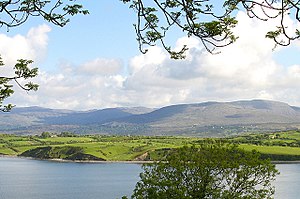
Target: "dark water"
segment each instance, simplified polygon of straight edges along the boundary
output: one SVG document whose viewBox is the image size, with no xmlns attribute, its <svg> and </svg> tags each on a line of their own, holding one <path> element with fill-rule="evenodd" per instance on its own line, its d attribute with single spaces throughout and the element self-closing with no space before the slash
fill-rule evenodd
<svg viewBox="0 0 300 199">
<path fill-rule="evenodd" d="M 63 163 L 13 158 L 0 158 L 0 199 L 113 199 L 120 198 L 124 195 L 130 196 L 133 189 L 139 178 L 138 176 L 141 171 L 141 166 L 136 164 L 114 163 L 100 163 L 96 164 L 86 163 Z M 276 167 L 282 172 L 275 183 L 276 189 L 275 199 L 296 199 L 300 198 L 300 164 L 281 164 Z"/>
</svg>

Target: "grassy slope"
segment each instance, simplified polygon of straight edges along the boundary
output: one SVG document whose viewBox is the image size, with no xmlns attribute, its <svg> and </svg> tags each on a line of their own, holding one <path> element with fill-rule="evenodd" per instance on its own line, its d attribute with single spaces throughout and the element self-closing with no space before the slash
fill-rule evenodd
<svg viewBox="0 0 300 199">
<path fill-rule="evenodd" d="M 11 155 L 19 155 L 25 151 L 39 147 L 51 146 L 52 147 L 60 147 L 64 146 L 81 147 L 85 154 L 89 154 L 107 160 L 114 161 L 133 160 L 137 157 L 146 153 L 147 152 L 163 148 L 174 148 L 182 146 L 188 143 L 192 143 L 195 138 L 162 137 L 137 137 L 115 136 L 99 136 L 65 137 L 55 137 L 47 138 L 43 139 L 36 136 L 35 137 L 25 136 L 24 137 L 18 136 L 5 135 L 1 134 L 0 137 L 0 154 Z"/>
<path fill-rule="evenodd" d="M 154 159 L 158 157 L 155 153 L 157 150 L 162 149 L 176 148 L 186 145 L 198 144 L 202 142 L 202 138 L 170 137 L 154 137 L 136 136 L 132 137 L 122 136 L 101 136 L 95 135 L 91 136 L 69 137 L 53 137 L 44 139 L 37 136 L 20 136 L 0 134 L 0 154 L 11 155 L 19 155 L 25 151 L 39 147 L 43 147 L 50 146 L 54 148 L 68 146 L 82 148 L 84 153 L 92 155 L 106 160 L 113 161 L 135 160 L 138 157 L 148 152 Z M 257 150 L 265 154 L 290 156 L 294 156 L 300 160 L 300 132 L 296 131 L 291 131 L 287 132 L 262 134 L 253 134 L 224 139 L 230 142 L 236 143 L 246 150 Z"/>
<path fill-rule="evenodd" d="M 245 150 L 253 150 L 253 149 L 265 154 L 270 154 L 287 155 L 300 155 L 300 148 L 298 147 L 292 147 L 274 146 L 260 146 L 252 145 L 242 144 L 239 146 Z"/>
</svg>

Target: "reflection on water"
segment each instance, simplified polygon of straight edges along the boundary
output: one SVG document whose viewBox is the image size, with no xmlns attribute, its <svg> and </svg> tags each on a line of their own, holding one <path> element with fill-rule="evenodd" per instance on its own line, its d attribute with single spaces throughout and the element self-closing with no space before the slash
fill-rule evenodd
<svg viewBox="0 0 300 199">
<path fill-rule="evenodd" d="M 100 163 L 96 164 L 86 163 L 63 163 L 44 161 L 31 160 L 16 158 L 0 158 L 0 199 L 81 199 L 85 198 L 92 199 L 113 199 L 120 198 L 124 195 L 130 196 L 135 185 L 139 178 L 138 176 L 141 171 L 141 166 L 136 164 L 112 163 Z M 275 199 L 296 199 L 300 198 L 300 164 L 279 164 L 277 167 L 281 173 L 274 184 L 276 188 Z"/>
</svg>

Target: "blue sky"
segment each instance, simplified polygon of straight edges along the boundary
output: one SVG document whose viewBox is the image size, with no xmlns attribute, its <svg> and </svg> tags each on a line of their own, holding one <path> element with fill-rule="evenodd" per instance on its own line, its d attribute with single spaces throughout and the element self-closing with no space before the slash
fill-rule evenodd
<svg viewBox="0 0 300 199">
<path fill-rule="evenodd" d="M 17 88 L 15 95 L 6 102 L 13 102 L 18 106 L 41 106 L 53 108 L 62 108 L 83 110 L 101 108 L 123 106 L 139 106 L 158 107 L 180 103 L 191 103 L 207 101 L 226 101 L 256 98 L 282 101 L 294 105 L 300 106 L 300 93 L 298 94 L 300 78 L 300 63 L 299 59 L 300 47 L 300 42 L 296 41 L 290 46 L 285 48 L 281 47 L 272 50 L 274 43 L 264 37 L 265 32 L 276 25 L 276 21 L 265 23 L 249 19 L 243 12 L 239 12 L 237 16 L 240 22 L 234 31 L 241 37 L 234 45 L 221 49 L 222 53 L 217 55 L 211 55 L 204 50 L 200 42 L 195 38 L 188 38 L 174 32 L 168 39 L 171 45 L 179 47 L 184 44 L 188 44 L 190 49 L 186 60 L 173 61 L 160 46 L 150 48 L 148 53 L 144 55 L 139 52 L 133 25 L 136 19 L 135 14 L 127 6 L 117 0 L 105 0 L 101 1 L 87 1 L 82 3 L 91 13 L 87 16 L 75 16 L 67 26 L 62 28 L 53 26 L 40 19 L 32 19 L 22 26 L 12 29 L 8 32 L 2 27 L 0 34 L 0 51 L 6 64 L 11 66 L 17 58 L 32 58 L 40 69 L 40 76 L 34 80 L 40 84 L 40 91 L 27 93 Z M 9 73 L 9 66 L 4 71 Z M 299 27 L 299 23 L 294 25 Z"/>
<path fill-rule="evenodd" d="M 43 24 L 47 24 L 51 29 L 48 35 L 49 41 L 47 49 L 48 53 L 46 58 L 42 63 L 40 67 L 46 70 L 56 70 L 54 65 L 61 61 L 71 61 L 75 63 L 80 63 L 97 57 L 114 58 L 118 58 L 124 60 L 128 60 L 133 56 L 139 53 L 137 48 L 136 37 L 133 26 L 135 19 L 134 13 L 125 5 L 119 1 L 103 0 L 105 1 L 88 1 L 84 2 L 84 8 L 89 10 L 90 14 L 85 16 L 79 15 L 71 18 L 71 22 L 63 28 L 47 23 L 39 18 L 33 18 L 27 23 L 19 27 L 10 29 L 8 35 L 12 36 L 18 34 L 26 35 L 30 28 Z M 0 31 L 6 33 L 6 28 Z"/>
</svg>

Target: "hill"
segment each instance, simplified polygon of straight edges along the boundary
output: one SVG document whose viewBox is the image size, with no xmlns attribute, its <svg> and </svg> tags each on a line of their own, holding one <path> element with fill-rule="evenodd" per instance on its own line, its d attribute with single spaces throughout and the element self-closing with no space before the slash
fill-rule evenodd
<svg viewBox="0 0 300 199">
<path fill-rule="evenodd" d="M 282 132 L 255 134 L 245 134 L 238 136 L 234 136 L 226 138 L 214 138 L 206 139 L 206 138 L 166 136 L 117 136 L 95 135 L 53 134 L 48 134 L 49 136 L 30 135 L 26 136 L 0 134 L 0 155 L 14 155 L 44 159 L 60 159 L 76 161 L 132 161 L 155 160 L 160 160 L 172 151 L 172 149 L 188 145 L 200 146 L 201 144 L 210 143 L 214 140 L 237 144 L 241 148 L 251 152 L 254 149 L 262 153 L 262 158 L 270 158 L 273 160 L 285 161 L 287 160 L 291 161 L 300 160 L 300 131 L 288 131 Z"/>
<path fill-rule="evenodd" d="M 183 104 L 167 106 L 157 109 L 153 109 L 141 107 L 129 108 L 111 108 L 99 110 L 83 111 L 62 110 L 56 109 L 49 109 L 38 107 L 16 108 L 9 113 L 0 113 L 0 131 L 7 133 L 20 133 L 24 134 L 39 133 L 46 131 L 56 132 L 67 131 L 84 134 L 88 133 L 113 134 L 118 134 L 157 135 L 163 135 L 214 136 L 221 136 L 243 132 L 256 131 L 272 131 L 294 129 L 300 127 L 300 108 L 292 106 L 282 102 L 262 100 L 252 100 L 250 101 L 218 102 L 208 102 L 192 104 Z"/>
</svg>

